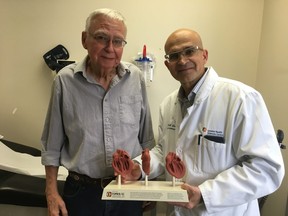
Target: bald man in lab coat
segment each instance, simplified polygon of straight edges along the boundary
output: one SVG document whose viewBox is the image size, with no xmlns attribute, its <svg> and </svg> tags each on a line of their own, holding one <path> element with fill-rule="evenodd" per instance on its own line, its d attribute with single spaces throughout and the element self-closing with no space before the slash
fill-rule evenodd
<svg viewBox="0 0 288 216">
<path fill-rule="evenodd" d="M 181 186 L 188 192 L 189 203 L 171 203 L 167 209 L 167 215 L 196 216 L 212 215 L 217 216 L 255 216 L 260 215 L 257 199 L 273 192 L 279 188 L 284 176 L 284 167 L 283 160 L 271 120 L 262 96 L 254 89 L 240 82 L 220 77 L 212 67 L 207 67 L 208 52 L 203 46 L 201 38 L 196 31 L 188 29 L 178 29 L 169 36 L 165 44 L 165 64 L 173 77 L 181 83 L 180 88 L 165 98 L 160 107 L 159 132 L 158 144 L 150 152 L 151 159 L 150 178 L 154 178 L 165 172 L 166 179 L 171 181 L 172 177 L 165 168 L 165 156 L 170 152 L 174 152 L 186 165 L 186 173 L 181 180 L 186 183 Z M 132 175 L 122 176 L 123 180 L 135 180 L 141 177 L 141 158 L 137 157 L 138 167 L 136 163 Z"/>
</svg>

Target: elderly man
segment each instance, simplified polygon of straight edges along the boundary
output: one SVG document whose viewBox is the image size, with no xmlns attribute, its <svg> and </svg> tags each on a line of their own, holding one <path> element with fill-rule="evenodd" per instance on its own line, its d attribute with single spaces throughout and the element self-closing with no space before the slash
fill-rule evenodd
<svg viewBox="0 0 288 216">
<path fill-rule="evenodd" d="M 127 151 L 132 158 L 142 153 L 142 149 L 154 147 L 154 138 L 150 113 L 147 98 L 144 79 L 139 69 L 132 64 L 121 61 L 127 31 L 123 16 L 119 12 L 109 9 L 99 9 L 90 14 L 86 22 L 86 27 L 82 34 L 82 44 L 89 54 L 79 64 L 71 64 L 60 71 L 55 78 L 53 85 L 53 89 L 42 137 L 42 164 L 45 165 L 47 183 L 46 184 L 46 194 L 49 212 L 49 216 L 91 216 L 142 215 L 142 202 L 116 201 L 102 201 L 101 198 L 104 186 L 113 179 L 114 173 L 111 165 L 113 154 L 118 148 Z M 69 172 L 64 189 L 63 200 L 57 189 L 57 175 L 59 166 L 64 166 Z"/>
</svg>

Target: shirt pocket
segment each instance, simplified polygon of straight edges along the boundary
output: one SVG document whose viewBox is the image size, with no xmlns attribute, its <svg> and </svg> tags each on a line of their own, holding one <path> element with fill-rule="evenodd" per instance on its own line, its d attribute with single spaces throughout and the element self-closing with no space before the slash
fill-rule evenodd
<svg viewBox="0 0 288 216">
<path fill-rule="evenodd" d="M 120 105 L 119 103 L 120 109 L 119 107 L 120 113 L 119 112 L 120 117 L 120 122 L 126 124 L 128 124 L 134 126 L 135 124 L 139 124 L 141 113 L 142 98 L 141 95 L 133 95 L 131 96 L 121 96 L 120 99 Z"/>
<path fill-rule="evenodd" d="M 219 143 L 207 140 L 208 139 L 202 138 L 200 143 L 198 146 L 198 166 L 201 171 L 205 173 L 213 174 L 217 174 L 219 172 L 226 169 L 228 164 L 227 151 L 227 145 L 224 143 Z"/>
</svg>

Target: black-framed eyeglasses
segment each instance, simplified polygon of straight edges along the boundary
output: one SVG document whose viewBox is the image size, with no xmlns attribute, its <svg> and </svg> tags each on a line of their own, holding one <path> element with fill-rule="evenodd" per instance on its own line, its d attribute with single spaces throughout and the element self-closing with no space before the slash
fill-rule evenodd
<svg viewBox="0 0 288 216">
<path fill-rule="evenodd" d="M 105 46 L 107 46 L 111 40 L 112 39 L 108 36 L 103 34 L 95 34 L 89 33 L 90 36 L 93 37 L 94 40 L 101 44 Z M 113 37 L 112 42 L 114 48 L 119 48 L 124 47 L 127 43 L 124 39 L 120 38 L 114 38 Z"/>
<path fill-rule="evenodd" d="M 190 46 L 192 47 L 188 47 L 180 51 L 175 52 L 168 54 L 164 55 L 165 59 L 169 62 L 171 63 L 172 62 L 177 62 L 180 58 L 181 54 L 184 57 L 188 58 L 193 56 L 198 50 L 203 50 L 203 49 L 197 46 Z"/>
</svg>

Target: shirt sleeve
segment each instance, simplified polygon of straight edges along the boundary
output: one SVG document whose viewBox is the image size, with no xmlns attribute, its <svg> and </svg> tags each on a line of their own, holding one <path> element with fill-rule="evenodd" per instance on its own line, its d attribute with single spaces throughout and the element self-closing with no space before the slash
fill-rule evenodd
<svg viewBox="0 0 288 216">
<path fill-rule="evenodd" d="M 53 83 L 51 96 L 45 121 L 44 128 L 42 134 L 41 140 L 42 146 L 41 161 L 43 165 L 60 166 L 60 159 L 61 149 L 64 142 L 65 137 L 64 132 L 62 121 L 61 101 L 61 94 L 60 83 L 58 77 L 56 77 Z"/>
</svg>

